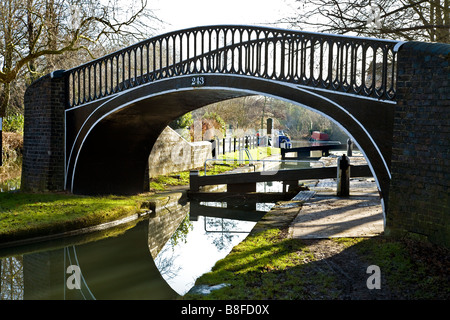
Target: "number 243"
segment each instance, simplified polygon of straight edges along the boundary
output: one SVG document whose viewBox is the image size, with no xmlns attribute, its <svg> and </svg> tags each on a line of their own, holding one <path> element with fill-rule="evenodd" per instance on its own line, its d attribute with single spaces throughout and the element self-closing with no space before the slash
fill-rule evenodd
<svg viewBox="0 0 450 320">
<path fill-rule="evenodd" d="M 191 81 L 191 85 L 194 86 L 203 86 L 205 84 L 205 80 L 204 77 L 198 76 L 200 77 L 192 77 Z"/>
</svg>

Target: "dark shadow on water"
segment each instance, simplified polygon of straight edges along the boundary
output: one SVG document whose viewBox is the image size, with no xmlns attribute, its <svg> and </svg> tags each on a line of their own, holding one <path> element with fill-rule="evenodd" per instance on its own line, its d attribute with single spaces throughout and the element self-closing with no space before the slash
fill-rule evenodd
<svg viewBox="0 0 450 320">
<path fill-rule="evenodd" d="M 42 300 L 55 299 L 59 300 L 84 299 L 90 300 L 95 299 L 131 299 L 135 300 L 144 299 L 174 299 L 178 296 L 167 284 L 161 276 L 153 261 L 149 251 L 147 235 L 148 221 L 144 220 L 119 236 L 108 237 L 86 242 L 81 241 L 74 244 L 69 244 L 70 239 L 61 240 L 52 247 L 47 243 L 48 247 L 41 248 L 37 245 L 22 249 L 21 255 L 11 256 L 2 260 L 21 259 L 23 263 L 22 267 L 23 279 L 23 299 Z M 67 271 L 69 267 L 74 265 L 80 267 L 80 288 L 70 289 L 67 283 L 75 273 Z M 2 287 L 7 282 L 8 273 L 3 269 Z M 2 298 L 8 299 L 8 293 L 2 290 Z"/>
</svg>

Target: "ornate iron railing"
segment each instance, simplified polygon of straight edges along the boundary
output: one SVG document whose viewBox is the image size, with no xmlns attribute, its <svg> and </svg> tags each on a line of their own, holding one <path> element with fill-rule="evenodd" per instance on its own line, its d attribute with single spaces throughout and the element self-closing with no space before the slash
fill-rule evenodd
<svg viewBox="0 0 450 320">
<path fill-rule="evenodd" d="M 160 35 L 66 71 L 68 90 L 68 107 L 78 106 L 143 84 L 175 76 L 209 73 L 220 73 L 246 75 L 362 96 L 385 100 L 394 100 L 396 84 L 396 41 L 354 37 L 249 26 L 205 26 Z"/>
</svg>

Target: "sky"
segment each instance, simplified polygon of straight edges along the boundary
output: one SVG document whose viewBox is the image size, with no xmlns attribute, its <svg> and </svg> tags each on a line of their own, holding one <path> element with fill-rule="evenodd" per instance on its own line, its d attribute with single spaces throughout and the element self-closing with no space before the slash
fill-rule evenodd
<svg viewBox="0 0 450 320">
<path fill-rule="evenodd" d="M 161 27 L 161 32 L 166 32 L 199 26 L 212 25 L 232 24 L 249 25 L 262 25 L 275 22 L 281 18 L 292 15 L 293 11 L 292 4 L 296 1 L 292 0 L 229 0 L 225 1 L 217 0 L 150 0 L 148 6 L 159 19 L 167 23 Z"/>
</svg>

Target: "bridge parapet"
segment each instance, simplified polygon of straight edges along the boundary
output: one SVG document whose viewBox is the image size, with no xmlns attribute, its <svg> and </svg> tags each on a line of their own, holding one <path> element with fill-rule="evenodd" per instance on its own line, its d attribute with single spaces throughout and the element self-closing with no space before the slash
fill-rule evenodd
<svg viewBox="0 0 450 320">
<path fill-rule="evenodd" d="M 67 71 L 68 98 L 67 107 L 71 108 L 151 82 L 177 76 L 210 73 L 236 74 L 263 78 L 332 91 L 390 101 L 394 100 L 396 87 L 396 46 L 399 42 L 395 41 L 307 32 L 251 26 L 206 26 L 177 31 L 154 37 Z M 193 78 L 192 86 L 201 86 L 202 83 Z"/>
</svg>

